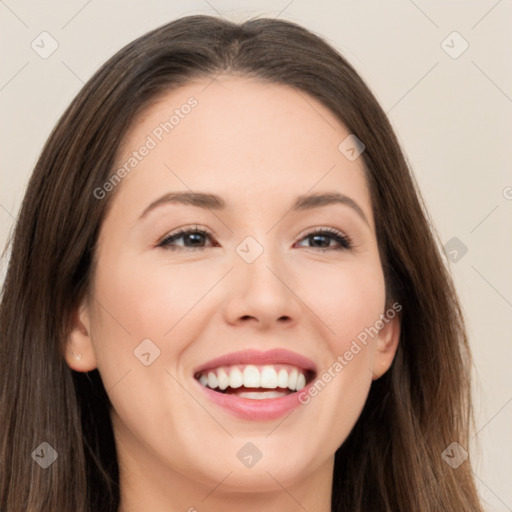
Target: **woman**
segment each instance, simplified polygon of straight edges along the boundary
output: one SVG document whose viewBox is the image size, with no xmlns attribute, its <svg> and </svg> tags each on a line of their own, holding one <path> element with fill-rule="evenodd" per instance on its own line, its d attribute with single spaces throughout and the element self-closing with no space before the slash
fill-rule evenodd
<svg viewBox="0 0 512 512">
<path fill-rule="evenodd" d="M 415 183 L 386 116 L 355 70 L 323 40 L 291 22 L 259 18 L 238 24 L 207 16 L 188 16 L 146 34 L 119 51 L 87 83 L 60 120 L 45 147 L 29 184 L 17 225 L 1 304 L 1 408 L 3 420 L 0 508 L 5 511 L 62 511 L 217 510 L 400 511 L 481 510 L 466 452 L 471 416 L 469 369 L 471 360 L 460 307 Z"/>
</svg>

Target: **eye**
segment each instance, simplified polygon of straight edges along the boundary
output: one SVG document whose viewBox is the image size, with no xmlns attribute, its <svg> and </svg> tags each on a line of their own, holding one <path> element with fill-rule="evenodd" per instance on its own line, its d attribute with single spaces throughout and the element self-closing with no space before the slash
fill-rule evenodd
<svg viewBox="0 0 512 512">
<path fill-rule="evenodd" d="M 309 240 L 316 244 L 316 248 L 318 248 L 322 251 L 337 250 L 347 250 L 352 248 L 352 244 L 349 238 L 340 231 L 332 228 L 320 228 L 306 235 L 300 240 Z M 333 241 L 338 244 L 333 246 L 329 244 Z M 315 244 L 314 246 L 311 248 L 315 248 Z"/>
<path fill-rule="evenodd" d="M 205 238 L 211 238 L 211 234 L 207 231 L 196 226 L 196 228 L 182 229 L 177 232 L 166 237 L 158 245 L 159 247 L 163 247 L 170 250 L 191 249 L 200 248 L 198 249 L 206 248 L 203 244 Z M 178 239 L 183 239 L 184 245 L 182 246 L 175 243 Z"/>
</svg>

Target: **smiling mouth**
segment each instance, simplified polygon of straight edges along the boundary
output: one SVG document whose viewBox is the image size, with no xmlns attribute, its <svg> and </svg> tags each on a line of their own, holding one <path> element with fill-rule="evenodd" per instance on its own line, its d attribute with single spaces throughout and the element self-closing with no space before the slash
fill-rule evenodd
<svg viewBox="0 0 512 512">
<path fill-rule="evenodd" d="M 288 364 L 258 365 L 243 365 L 226 365 L 198 372 L 194 376 L 202 386 L 220 393 L 234 395 L 242 398 L 257 399 L 277 398 L 297 392 L 301 390 L 314 379 L 315 375 L 313 371 L 307 370 Z"/>
</svg>

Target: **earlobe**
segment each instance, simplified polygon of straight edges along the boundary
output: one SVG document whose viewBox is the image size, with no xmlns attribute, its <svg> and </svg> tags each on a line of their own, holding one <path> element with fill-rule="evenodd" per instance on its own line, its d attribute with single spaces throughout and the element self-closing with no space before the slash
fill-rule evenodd
<svg viewBox="0 0 512 512">
<path fill-rule="evenodd" d="M 73 314 L 71 330 L 67 339 L 64 356 L 69 367 L 74 370 L 80 372 L 89 372 L 97 367 L 96 359 L 91 337 L 89 310 L 87 304 L 82 304 Z"/>
<path fill-rule="evenodd" d="M 386 318 L 383 322 L 383 326 L 378 335 L 376 341 L 372 370 L 373 380 L 380 378 L 390 367 L 394 359 L 397 350 L 400 337 L 400 320 L 398 315 L 396 315 L 392 318 Z"/>
</svg>

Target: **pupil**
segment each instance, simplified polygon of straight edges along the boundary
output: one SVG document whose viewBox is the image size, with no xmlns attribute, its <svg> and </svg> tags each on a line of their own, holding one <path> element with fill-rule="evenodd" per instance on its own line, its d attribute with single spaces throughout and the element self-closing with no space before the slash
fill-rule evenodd
<svg viewBox="0 0 512 512">
<path fill-rule="evenodd" d="M 327 238 L 323 235 L 313 235 L 313 239 L 316 241 L 318 241 L 318 239 L 323 239 L 324 241 L 325 242 L 325 238 Z M 319 244 L 324 246 L 326 245 L 325 243 L 324 244 Z M 328 242 L 327 244 L 328 245 Z"/>
<path fill-rule="evenodd" d="M 198 241 L 197 237 L 201 237 L 204 235 L 200 234 L 189 234 L 189 239 L 193 239 L 193 245 L 199 245 L 195 242 L 200 242 L 201 240 L 199 239 Z"/>
</svg>

